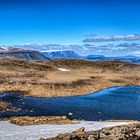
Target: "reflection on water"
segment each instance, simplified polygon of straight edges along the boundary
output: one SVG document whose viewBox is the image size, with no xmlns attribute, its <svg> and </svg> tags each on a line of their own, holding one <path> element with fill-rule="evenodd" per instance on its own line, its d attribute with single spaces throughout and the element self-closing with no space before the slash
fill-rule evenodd
<svg viewBox="0 0 140 140">
<path fill-rule="evenodd" d="M 19 94 L 11 94 L 5 93 L 1 95 L 0 96 L 0 100 L 10 103 L 11 103 L 12 106 L 17 108 L 21 108 L 22 109 L 18 112 L 0 112 L 0 117 L 2 118 L 7 117 L 24 115 L 35 116 L 43 116 L 54 115 L 52 116 L 59 115 L 64 115 L 68 116 L 68 113 L 71 112 L 74 114 L 68 118 L 75 119 L 96 120 L 123 119 L 140 120 L 140 87 L 136 87 L 132 86 L 130 87 L 118 87 L 104 90 L 97 93 L 83 96 L 72 97 L 56 98 L 38 98 L 26 97 Z"/>
</svg>

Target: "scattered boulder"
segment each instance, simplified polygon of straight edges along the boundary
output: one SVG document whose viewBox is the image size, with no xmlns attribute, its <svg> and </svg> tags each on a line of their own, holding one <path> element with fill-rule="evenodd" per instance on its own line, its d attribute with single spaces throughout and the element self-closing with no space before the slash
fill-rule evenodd
<svg viewBox="0 0 140 140">
<path fill-rule="evenodd" d="M 45 138 L 41 137 L 40 140 L 47 140 Z"/>
<path fill-rule="evenodd" d="M 71 112 L 69 112 L 68 115 L 71 116 L 74 114 Z"/>
<path fill-rule="evenodd" d="M 82 127 L 78 129 L 72 132 L 73 133 L 77 133 L 75 134 L 79 133 L 77 134 L 82 133 L 86 130 L 84 129 L 86 128 Z"/>
<path fill-rule="evenodd" d="M 139 130 L 134 134 L 139 137 L 140 137 L 140 130 Z"/>
</svg>

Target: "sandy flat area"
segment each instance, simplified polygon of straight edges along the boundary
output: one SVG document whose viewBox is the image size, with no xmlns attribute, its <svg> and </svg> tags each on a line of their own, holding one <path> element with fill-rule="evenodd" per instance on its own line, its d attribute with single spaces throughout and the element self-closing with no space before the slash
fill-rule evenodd
<svg viewBox="0 0 140 140">
<path fill-rule="evenodd" d="M 103 122 L 91 121 L 93 122 L 85 121 L 79 121 L 81 122 L 77 124 L 73 124 L 55 125 L 42 125 L 24 126 L 17 126 L 6 121 L 0 121 L 0 140 L 39 140 L 40 137 L 44 137 L 46 138 L 53 137 L 61 133 L 71 132 L 81 127 L 85 127 L 86 131 L 94 130 L 98 130 L 102 128 L 107 127 L 121 125 L 130 124 L 127 122 Z"/>
</svg>

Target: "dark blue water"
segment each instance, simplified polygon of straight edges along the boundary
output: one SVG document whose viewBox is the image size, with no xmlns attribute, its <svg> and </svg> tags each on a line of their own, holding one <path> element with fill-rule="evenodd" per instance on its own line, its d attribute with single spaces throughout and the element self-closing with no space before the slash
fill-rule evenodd
<svg viewBox="0 0 140 140">
<path fill-rule="evenodd" d="M 54 116 L 61 115 L 65 115 L 72 119 L 96 120 L 103 120 L 116 119 L 114 120 L 121 119 L 140 120 L 140 87 L 129 86 L 127 87 L 120 87 L 108 89 L 99 92 L 95 94 L 91 94 L 89 95 L 72 97 L 56 98 L 38 98 L 26 97 L 19 94 L 11 94 L 5 93 L 1 95 L 0 96 L 0 100 L 7 102 L 11 104 L 11 106 L 18 108 L 22 109 L 18 112 L 0 112 L 0 116 L 1 118 L 14 116 L 26 116 L 24 115 L 33 116 L 48 116 L 52 115 Z M 71 116 L 67 115 L 70 111 L 74 114 Z"/>
</svg>

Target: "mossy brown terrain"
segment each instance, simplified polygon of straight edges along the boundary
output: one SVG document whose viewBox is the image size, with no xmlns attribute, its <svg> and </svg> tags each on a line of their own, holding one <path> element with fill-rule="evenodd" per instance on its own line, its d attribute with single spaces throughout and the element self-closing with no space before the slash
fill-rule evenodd
<svg viewBox="0 0 140 140">
<path fill-rule="evenodd" d="M 0 110 L 5 111 L 8 109 L 9 109 L 9 104 L 8 104 L 4 102 L 0 102 Z"/>
<path fill-rule="evenodd" d="M 12 107 L 9 103 L 0 101 L 0 111 L 7 112 L 16 112 L 20 111 L 20 108 L 16 108 Z"/>
<path fill-rule="evenodd" d="M 39 97 L 52 97 L 69 96 L 82 95 L 92 93 L 108 88 L 118 86 L 140 86 L 140 65 L 123 62 L 107 61 L 93 61 L 65 59 L 49 61 L 50 62 L 34 62 L 22 60 L 12 59 L 8 59 L 2 58 L 4 59 L 0 59 L 0 93 L 7 92 L 20 92 L 28 96 Z M 57 68 L 62 68 L 70 71 L 62 71 Z"/>
<path fill-rule="evenodd" d="M 23 117 L 14 117 L 9 119 L 9 122 L 20 126 L 25 126 L 34 125 L 49 124 L 75 124 L 65 116 L 49 116 L 45 117 L 47 116 L 43 116 L 33 117 L 25 116 Z"/>
</svg>

